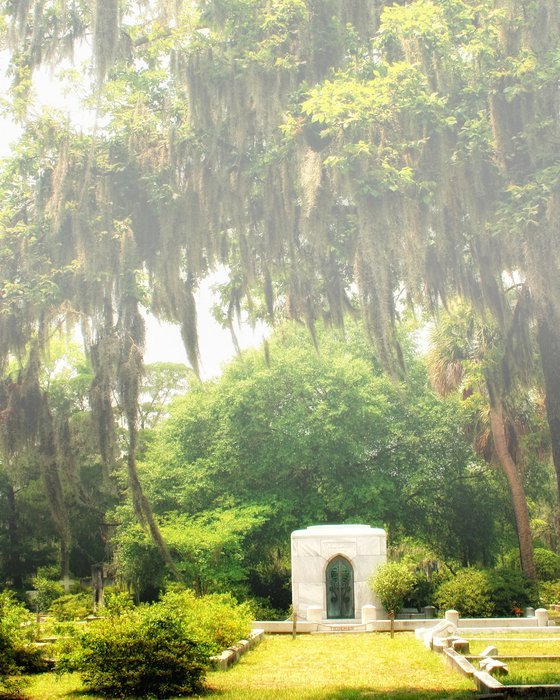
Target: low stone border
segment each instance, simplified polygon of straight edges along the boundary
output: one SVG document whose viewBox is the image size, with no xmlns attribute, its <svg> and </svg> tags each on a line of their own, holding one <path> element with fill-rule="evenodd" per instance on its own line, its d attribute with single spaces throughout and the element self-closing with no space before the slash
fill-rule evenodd
<svg viewBox="0 0 560 700">
<path fill-rule="evenodd" d="M 560 696 L 560 685 L 504 685 L 488 673 L 484 671 L 475 671 L 474 676 L 476 683 L 478 692 L 487 694 L 497 698 L 525 698 L 528 700 L 539 700 L 542 698 L 553 698 L 557 700 Z"/>
<path fill-rule="evenodd" d="M 560 685 L 504 685 L 487 671 L 475 669 L 470 659 L 480 658 L 469 655 L 468 658 L 449 646 L 449 640 L 434 633 L 443 633 L 448 630 L 441 629 L 446 625 L 443 621 L 433 629 L 417 630 L 416 637 L 432 650 L 442 653 L 448 665 L 461 674 L 474 680 L 479 694 L 485 694 L 480 697 L 491 698 L 502 698 L 506 699 L 523 698 L 527 700 L 539 700 L 543 698 L 560 698 Z"/>
<path fill-rule="evenodd" d="M 538 629 L 549 634 L 556 634 L 560 637 L 560 625 L 555 626 L 553 621 L 547 621 L 546 625 L 539 625 L 537 616 L 530 618 L 485 618 L 473 619 L 461 618 L 453 622 L 463 636 L 468 633 L 489 632 L 495 633 L 499 631 L 508 632 L 526 632 Z M 340 627 L 339 632 L 344 627 L 361 627 L 364 632 L 388 632 L 391 628 L 391 623 L 389 619 L 365 620 L 357 620 L 347 624 L 330 621 L 330 626 Z M 435 627 L 442 619 L 394 619 L 393 624 L 394 632 L 424 630 Z M 268 634 L 291 634 L 293 630 L 293 620 L 271 621 L 259 620 L 253 622 L 253 629 L 263 629 Z M 314 621 L 298 619 L 296 623 L 296 634 L 305 634 L 319 631 L 325 624 L 325 620 Z"/>
<path fill-rule="evenodd" d="M 470 662 L 466 657 L 459 653 L 454 649 L 450 647 L 443 648 L 443 653 L 446 659 L 448 665 L 458 672 L 467 677 L 472 678 L 477 671 L 475 667 Z"/>
<path fill-rule="evenodd" d="M 260 629 L 254 629 L 246 640 L 241 640 L 236 644 L 223 651 L 218 655 L 210 658 L 212 667 L 216 670 L 226 671 L 240 659 L 242 655 L 261 642 L 264 636 L 264 630 Z"/>
</svg>

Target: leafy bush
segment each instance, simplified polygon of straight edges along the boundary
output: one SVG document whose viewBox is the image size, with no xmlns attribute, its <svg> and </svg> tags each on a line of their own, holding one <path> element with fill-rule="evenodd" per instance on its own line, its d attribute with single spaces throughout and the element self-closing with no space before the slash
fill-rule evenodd
<svg viewBox="0 0 560 700">
<path fill-rule="evenodd" d="M 31 598 L 32 606 L 37 613 L 45 613 L 53 602 L 64 594 L 64 590 L 61 584 L 56 581 L 51 580 L 43 576 L 37 575 L 32 581 L 34 590 Z"/>
<path fill-rule="evenodd" d="M 106 587 L 104 595 L 104 605 L 98 612 L 99 615 L 104 617 L 113 616 L 118 616 L 126 612 L 134 609 L 134 604 L 131 594 L 114 587 Z"/>
<path fill-rule="evenodd" d="M 416 582 L 415 577 L 409 566 L 403 563 L 389 562 L 379 567 L 369 581 L 371 588 L 378 597 L 386 610 L 398 613 L 403 606 L 405 599 L 413 592 Z"/>
<path fill-rule="evenodd" d="M 551 550 L 541 547 L 535 547 L 533 553 L 537 577 L 537 581 L 552 581 L 560 578 L 560 555 Z M 505 566 L 510 569 L 521 570 L 520 556 L 517 548 L 507 553 L 504 559 Z"/>
<path fill-rule="evenodd" d="M 170 591 L 163 596 L 161 604 L 170 615 L 181 619 L 190 637 L 206 645 L 214 653 L 221 651 L 249 634 L 253 617 L 252 609 L 249 603 L 239 603 L 229 594 L 212 594 L 196 598 L 195 592 L 189 589 L 180 591 Z"/>
<path fill-rule="evenodd" d="M 536 599 L 536 593 L 530 581 L 520 572 L 510 569 L 480 570 L 469 568 L 459 570 L 454 577 L 442 583 L 436 591 L 435 602 L 441 610 L 454 609 L 458 611 L 461 616 L 468 617 L 512 616 L 517 611 L 521 610 Z"/>
<path fill-rule="evenodd" d="M 0 683 L 5 683 L 10 675 L 17 674 L 18 670 L 15 660 L 15 650 L 18 634 L 18 629 L 20 624 L 22 607 L 16 603 L 12 595 L 9 592 L 5 591 L 0 594 Z"/>
<path fill-rule="evenodd" d="M 484 572 L 487 578 L 490 590 L 490 595 L 493 605 L 493 615 L 501 617 L 508 617 L 515 613 L 516 610 L 522 610 L 536 600 L 537 596 L 532 584 L 522 572 L 508 569 L 497 569 L 493 570 L 488 570 Z"/>
<path fill-rule="evenodd" d="M 539 600 L 540 604 L 545 606 L 557 604 L 560 604 L 560 579 L 555 581 L 546 581 L 541 583 L 539 587 Z"/>
<path fill-rule="evenodd" d="M 543 548 L 534 548 L 534 558 L 537 575 L 537 579 L 542 582 L 556 580 L 560 578 L 560 556 L 553 551 Z"/>
<path fill-rule="evenodd" d="M 424 571 L 415 570 L 413 573 L 414 579 L 414 585 L 410 593 L 405 597 L 404 606 L 407 607 L 416 608 L 420 612 L 425 606 L 433 604 L 435 590 L 444 578 L 441 576 L 432 574 L 429 578 Z"/>
<path fill-rule="evenodd" d="M 32 617 L 25 607 L 15 599 L 13 593 L 4 590 L 0 595 L 0 685 L 12 691 L 18 684 L 19 678 L 22 672 L 28 673 L 39 670 L 44 670 L 45 664 L 41 651 L 31 645 L 34 627 L 32 623 Z"/>
<path fill-rule="evenodd" d="M 92 594 L 84 593 L 66 595 L 56 599 L 50 605 L 49 611 L 57 620 L 62 621 L 79 620 L 84 618 L 92 612 Z"/>
<path fill-rule="evenodd" d="M 442 583 L 437 590 L 434 597 L 436 605 L 442 610 L 455 609 L 464 617 L 489 617 L 493 615 L 495 608 L 492 598 L 491 588 L 488 577 L 484 571 L 469 568 L 465 568 L 458 571 L 454 577 Z"/>
<path fill-rule="evenodd" d="M 253 596 L 250 601 L 250 604 L 254 620 L 286 620 L 290 615 L 289 609 L 278 608 L 273 606 L 268 598 Z"/>
<path fill-rule="evenodd" d="M 82 635 L 73 652 L 61 658 L 57 666 L 58 671 L 78 671 L 86 687 L 92 691 L 117 696 L 140 695 L 154 695 L 159 698 L 172 695 L 197 692 L 208 664 L 209 650 L 203 644 L 192 640 L 182 618 L 169 615 L 169 611 L 161 604 L 143 606 L 101 619 L 92 623 Z"/>
</svg>

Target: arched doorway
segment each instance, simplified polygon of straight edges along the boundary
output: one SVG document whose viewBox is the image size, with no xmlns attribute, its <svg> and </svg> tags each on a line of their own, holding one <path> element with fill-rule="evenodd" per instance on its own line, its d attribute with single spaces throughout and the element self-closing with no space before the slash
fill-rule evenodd
<svg viewBox="0 0 560 700">
<path fill-rule="evenodd" d="M 353 619 L 355 616 L 354 605 L 354 577 L 351 563 L 344 556 L 338 556 L 329 562 L 326 572 L 327 618 L 334 619 Z"/>
</svg>

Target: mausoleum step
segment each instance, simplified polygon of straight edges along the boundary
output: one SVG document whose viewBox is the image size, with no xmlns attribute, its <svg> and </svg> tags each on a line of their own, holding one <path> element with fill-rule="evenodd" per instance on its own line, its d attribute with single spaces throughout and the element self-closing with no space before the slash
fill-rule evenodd
<svg viewBox="0 0 560 700">
<path fill-rule="evenodd" d="M 363 632 L 367 631 L 367 626 L 354 620 L 326 620 L 321 623 L 318 623 L 316 634 Z"/>
</svg>

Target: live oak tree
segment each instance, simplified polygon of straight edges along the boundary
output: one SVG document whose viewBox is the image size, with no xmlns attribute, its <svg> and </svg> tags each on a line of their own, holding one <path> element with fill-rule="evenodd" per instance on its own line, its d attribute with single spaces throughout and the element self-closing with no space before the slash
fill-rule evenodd
<svg viewBox="0 0 560 700">
<path fill-rule="evenodd" d="M 393 543 L 408 535 L 426 543 L 444 559 L 459 560 L 465 564 L 491 564 L 499 548 L 496 514 L 501 512 L 510 548 L 515 536 L 509 517 L 503 517 L 505 499 L 499 493 L 494 473 L 475 457 L 461 428 L 461 400 L 452 398 L 441 402 L 430 389 L 418 358 L 410 355 L 408 384 L 396 386 L 384 375 L 366 343 L 361 327 L 348 323 L 346 338 L 317 326 L 320 354 L 316 353 L 305 329 L 284 324 L 270 339 L 269 364 L 261 349 L 246 352 L 227 366 L 219 379 L 196 386 L 172 405 L 169 420 L 162 424 L 141 461 L 140 472 L 150 502 L 171 536 L 173 522 L 216 520 L 216 512 L 231 513 L 233 526 L 238 508 L 260 507 L 263 523 L 245 540 L 241 562 L 254 594 L 273 596 L 276 607 L 286 607 L 290 532 L 317 522 L 363 522 L 387 528 Z M 127 522 L 119 531 L 125 541 L 134 541 L 139 551 L 143 551 Z"/>
<path fill-rule="evenodd" d="M 6 418 L 13 417 L 10 433 L 37 444 L 55 503 L 57 487 L 48 405 L 38 404 L 37 369 L 52 329 L 62 318 L 81 321 L 94 373 L 90 394 L 105 469 L 116 459 L 111 394 L 117 389 L 127 419 L 129 483 L 138 516 L 147 523 L 169 566 L 173 566 L 139 483 L 135 459 L 143 338 L 142 306 L 179 323 L 192 367 L 198 367 L 194 295 L 197 282 L 217 263 L 230 267 L 225 319 L 231 321 L 244 305 L 255 315 L 303 318 L 313 334 L 317 320 L 324 317 L 341 326 L 345 313 L 361 312 L 380 360 L 394 378 L 403 376 L 403 357 L 395 330 L 399 295 L 434 312 L 456 293 L 496 318 L 515 366 L 524 365 L 529 336 L 536 332 L 543 375 L 553 456 L 560 490 L 560 249 L 558 245 L 559 13 L 555 0 L 442 0 L 419 0 L 390 6 L 363 0 L 209 0 L 197 3 L 129 3 L 101 0 L 92 3 L 31 0 L 5 3 L 3 33 L 12 55 L 13 115 L 27 123 L 19 148 L 4 168 L 0 268 L 4 282 L 0 328 L 3 354 L 19 357 L 22 371 L 18 382 L 5 386 L 3 405 Z M 93 65 L 89 81 L 98 119 L 91 133 L 82 133 L 52 114 L 33 119 L 25 114 L 34 71 L 42 64 L 60 65 L 74 47 L 81 50 L 90 36 Z M 8 457 L 18 447 L 5 443 Z"/>
</svg>

